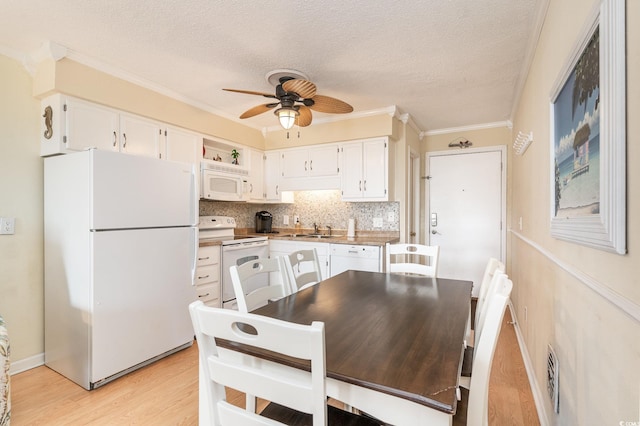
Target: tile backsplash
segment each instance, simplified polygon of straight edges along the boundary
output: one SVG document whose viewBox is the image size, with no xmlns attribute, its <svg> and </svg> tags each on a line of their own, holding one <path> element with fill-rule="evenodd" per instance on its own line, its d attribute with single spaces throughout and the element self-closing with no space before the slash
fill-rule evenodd
<svg viewBox="0 0 640 426">
<path fill-rule="evenodd" d="M 399 202 L 345 202 L 341 200 L 340 190 L 323 190 L 321 191 L 304 191 L 294 192 L 294 204 L 262 204 L 200 200 L 199 207 L 200 216 L 210 215 L 231 216 L 236 218 L 238 228 L 253 228 L 255 224 L 255 216 L 256 212 L 265 210 L 273 214 L 273 228 L 289 227 L 294 228 L 294 215 L 298 215 L 303 228 L 312 228 L 314 223 L 318 224 L 323 231 L 328 225 L 337 230 L 346 230 L 349 218 L 355 218 L 356 230 L 399 231 Z M 374 218 L 382 219 L 382 227 L 374 227 Z M 289 215 L 289 225 L 283 225 L 283 219 L 285 215 Z M 393 220 L 389 221 L 390 212 Z"/>
</svg>

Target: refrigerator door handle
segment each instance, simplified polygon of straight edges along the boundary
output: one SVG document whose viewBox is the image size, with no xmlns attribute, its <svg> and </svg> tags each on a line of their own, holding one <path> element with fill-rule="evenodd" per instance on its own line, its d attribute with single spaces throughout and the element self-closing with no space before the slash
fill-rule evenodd
<svg viewBox="0 0 640 426">
<path fill-rule="evenodd" d="M 194 286 L 196 285 L 196 279 L 197 255 L 199 247 L 198 227 L 191 227 L 193 244 L 192 245 L 193 251 L 191 254 L 192 263 L 191 268 L 191 285 Z"/>
</svg>

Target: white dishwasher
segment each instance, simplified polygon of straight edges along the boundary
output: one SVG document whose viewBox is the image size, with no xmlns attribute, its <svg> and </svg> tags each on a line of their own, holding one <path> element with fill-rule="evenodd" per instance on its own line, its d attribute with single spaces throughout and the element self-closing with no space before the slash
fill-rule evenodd
<svg viewBox="0 0 640 426">
<path fill-rule="evenodd" d="M 381 248 L 378 246 L 340 244 L 339 244 L 330 244 L 330 276 L 334 276 L 347 270 L 356 270 L 378 272 L 382 272 L 382 261 Z"/>
</svg>

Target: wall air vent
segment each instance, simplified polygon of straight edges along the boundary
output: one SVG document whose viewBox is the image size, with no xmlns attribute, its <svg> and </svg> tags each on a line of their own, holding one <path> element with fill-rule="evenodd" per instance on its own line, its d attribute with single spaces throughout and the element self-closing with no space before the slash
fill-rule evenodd
<svg viewBox="0 0 640 426">
<path fill-rule="evenodd" d="M 559 369 L 558 360 L 556 355 L 552 347 L 548 344 L 547 367 L 547 388 L 549 396 L 553 405 L 554 411 L 555 413 L 559 413 Z"/>
</svg>

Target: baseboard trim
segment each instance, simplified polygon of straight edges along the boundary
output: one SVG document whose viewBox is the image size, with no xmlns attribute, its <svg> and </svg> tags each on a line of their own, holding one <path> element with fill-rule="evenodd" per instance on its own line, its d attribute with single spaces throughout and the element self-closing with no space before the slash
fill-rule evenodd
<svg viewBox="0 0 640 426">
<path fill-rule="evenodd" d="M 536 378 L 532 362 L 529 356 L 527 348 L 519 326 L 519 322 L 515 313 L 515 310 L 510 300 L 509 307 L 514 324 L 514 328 L 525 367 L 533 396 L 538 416 L 541 426 L 549 426 L 553 423 L 546 410 L 543 397 L 544 398 L 546 394 L 542 392 L 539 384 Z"/>
<path fill-rule="evenodd" d="M 614 291 L 602 283 L 598 281 L 572 266 L 559 259 L 546 249 L 516 231 L 509 229 L 510 232 L 519 239 L 527 244 L 549 259 L 549 260 L 568 273 L 632 318 L 640 323 L 640 305 Z"/>
<path fill-rule="evenodd" d="M 10 375 L 17 374 L 28 370 L 37 367 L 44 365 L 44 352 L 36 355 L 23 359 L 16 361 L 12 361 L 10 367 Z"/>
</svg>

